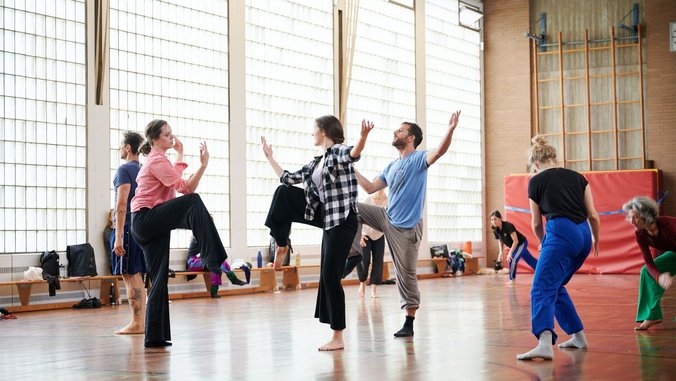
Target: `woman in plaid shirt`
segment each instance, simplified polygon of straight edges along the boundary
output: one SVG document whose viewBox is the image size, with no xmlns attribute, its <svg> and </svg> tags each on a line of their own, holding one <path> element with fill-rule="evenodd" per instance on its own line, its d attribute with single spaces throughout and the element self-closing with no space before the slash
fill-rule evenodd
<svg viewBox="0 0 676 381">
<path fill-rule="evenodd" d="M 373 127 L 373 122 L 362 121 L 360 139 L 354 147 L 343 145 L 344 137 L 342 124 L 335 116 L 327 115 L 315 120 L 314 136 L 314 145 L 323 147 L 324 154 L 316 157 L 298 171 L 290 172 L 282 169 L 273 156 L 273 150 L 264 137 L 261 137 L 263 152 L 283 185 L 278 188 L 274 195 L 266 222 L 280 250 L 275 257 L 275 268 L 279 269 L 288 249 L 288 238 L 291 222 L 299 222 L 323 228 L 320 276 L 315 315 L 322 323 L 330 324 L 333 333 L 332 340 L 319 348 L 320 352 L 344 349 L 343 334 L 345 327 L 345 299 L 341 281 L 342 273 L 358 225 L 357 216 L 357 183 L 353 163 L 359 159 L 369 133 Z M 301 183 L 305 190 L 290 185 Z"/>
</svg>

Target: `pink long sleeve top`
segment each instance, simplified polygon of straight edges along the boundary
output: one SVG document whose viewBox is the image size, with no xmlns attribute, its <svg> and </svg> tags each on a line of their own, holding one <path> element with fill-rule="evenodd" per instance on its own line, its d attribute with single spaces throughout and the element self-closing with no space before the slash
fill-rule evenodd
<svg viewBox="0 0 676 381">
<path fill-rule="evenodd" d="M 131 202 L 131 211 L 136 212 L 143 208 L 152 208 L 176 197 L 176 192 L 184 194 L 193 193 L 188 187 L 186 180 L 182 178 L 183 171 L 189 166 L 184 162 L 178 161 L 172 165 L 164 153 L 158 150 L 151 149 L 145 164 L 140 169 L 137 179 L 137 186 L 135 195 Z"/>
</svg>

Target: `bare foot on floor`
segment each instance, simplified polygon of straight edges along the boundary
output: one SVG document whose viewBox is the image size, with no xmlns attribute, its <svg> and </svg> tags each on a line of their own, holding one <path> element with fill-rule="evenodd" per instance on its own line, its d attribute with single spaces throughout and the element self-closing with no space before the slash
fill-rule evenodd
<svg viewBox="0 0 676 381">
<path fill-rule="evenodd" d="M 340 350 L 344 349 L 344 344 L 342 340 L 332 340 L 317 349 L 320 351 L 331 351 Z"/>
<path fill-rule="evenodd" d="M 646 330 L 651 327 L 662 322 L 662 320 L 644 320 L 639 326 L 635 327 L 635 330 L 638 331 Z"/>
<path fill-rule="evenodd" d="M 274 270 L 281 270 L 285 259 L 288 252 L 288 246 L 285 247 L 279 246 L 276 251 L 275 256 L 274 264 L 273 266 Z"/>
<path fill-rule="evenodd" d="M 144 332 L 144 327 L 141 326 L 137 324 L 131 323 L 128 324 L 128 325 L 114 332 L 115 334 L 120 335 L 141 334 L 145 333 Z"/>
<path fill-rule="evenodd" d="M 365 295 L 365 291 L 361 286 L 358 291 L 358 297 L 363 298 Z"/>
</svg>

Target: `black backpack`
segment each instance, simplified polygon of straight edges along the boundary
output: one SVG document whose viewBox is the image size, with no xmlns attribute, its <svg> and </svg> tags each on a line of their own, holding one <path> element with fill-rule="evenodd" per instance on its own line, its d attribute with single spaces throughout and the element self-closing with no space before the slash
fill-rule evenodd
<svg viewBox="0 0 676 381">
<path fill-rule="evenodd" d="M 55 277 L 59 277 L 59 255 L 53 250 L 51 251 L 46 251 L 41 254 L 40 261 L 40 265 L 43 271 L 43 274 L 47 274 Z"/>
<path fill-rule="evenodd" d="M 94 252 L 93 247 L 88 243 L 84 243 L 86 244 L 72 245 L 67 246 L 67 254 L 68 264 L 67 271 L 69 277 L 86 276 L 97 276 Z"/>
</svg>

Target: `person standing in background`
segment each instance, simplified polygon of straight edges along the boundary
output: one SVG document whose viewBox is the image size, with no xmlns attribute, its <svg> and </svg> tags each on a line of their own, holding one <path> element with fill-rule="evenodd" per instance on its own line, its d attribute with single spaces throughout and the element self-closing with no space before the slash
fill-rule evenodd
<svg viewBox="0 0 676 381">
<path fill-rule="evenodd" d="M 138 133 L 131 131 L 125 131 L 123 139 L 119 148 L 120 158 L 126 162 L 117 169 L 113 182 L 116 200 L 113 216 L 113 227 L 109 244 L 111 248 L 111 275 L 122 275 L 126 290 L 128 302 L 131 310 L 131 322 L 126 326 L 116 331 L 115 334 L 142 334 L 145 330 L 144 321 L 145 317 L 146 295 L 142 278 L 142 274 L 146 273 L 145 259 L 141 248 L 131 234 L 131 222 L 130 203 L 134 196 L 137 187 L 136 178 L 141 167 L 139 160 L 139 148 L 143 141 L 143 137 Z"/>
<path fill-rule="evenodd" d="M 384 260 L 385 240 L 384 233 L 367 225 L 363 225 L 361 234 L 360 243 L 362 249 L 362 262 L 361 266 L 357 266 L 357 270 L 360 283 L 358 294 L 359 297 L 365 297 L 365 292 L 366 280 L 369 274 L 369 266 L 372 266 L 369 279 L 371 287 L 371 298 L 377 298 L 377 286 L 382 283 Z M 365 204 L 375 205 L 383 208 L 387 208 L 388 199 L 383 188 L 373 194 L 369 195 L 364 201 Z"/>
</svg>

